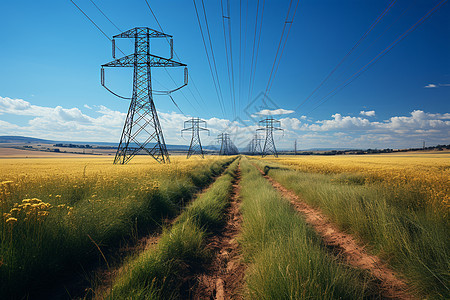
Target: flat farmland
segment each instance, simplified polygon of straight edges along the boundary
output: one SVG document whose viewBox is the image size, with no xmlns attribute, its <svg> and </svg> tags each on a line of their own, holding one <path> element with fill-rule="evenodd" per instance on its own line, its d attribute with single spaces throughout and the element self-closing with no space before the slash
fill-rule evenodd
<svg viewBox="0 0 450 300">
<path fill-rule="evenodd" d="M 448 238 L 449 152 L 354 156 L 282 156 L 278 158 L 242 156 L 208 156 L 204 159 L 197 157 L 171 156 L 171 164 L 160 164 L 146 157 L 137 156 L 128 165 L 112 165 L 112 157 L 92 156 L 0 159 L 1 242 L 0 255 L 0 288 L 3 298 L 28 298 L 145 299 L 201 299 L 205 298 L 224 299 L 353 299 L 382 298 L 387 299 L 444 298 L 448 296 L 449 243 Z"/>
</svg>

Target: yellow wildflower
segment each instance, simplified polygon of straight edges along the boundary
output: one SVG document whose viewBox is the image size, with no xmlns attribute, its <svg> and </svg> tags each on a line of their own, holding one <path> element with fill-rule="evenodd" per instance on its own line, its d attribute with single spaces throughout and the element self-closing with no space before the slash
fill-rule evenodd
<svg viewBox="0 0 450 300">
<path fill-rule="evenodd" d="M 10 213 L 20 212 L 20 209 L 18 208 L 12 208 L 10 211 Z"/>
<path fill-rule="evenodd" d="M 12 217 L 11 217 L 6 220 L 6 224 L 13 224 L 17 222 L 17 219 Z"/>
<path fill-rule="evenodd" d="M 48 211 L 39 211 L 38 214 L 39 215 L 37 216 L 44 217 L 49 215 Z"/>
</svg>

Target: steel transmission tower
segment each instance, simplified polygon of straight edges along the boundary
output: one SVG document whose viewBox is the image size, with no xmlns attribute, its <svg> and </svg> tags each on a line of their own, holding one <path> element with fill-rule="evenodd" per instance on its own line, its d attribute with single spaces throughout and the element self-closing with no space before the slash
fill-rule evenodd
<svg viewBox="0 0 450 300">
<path fill-rule="evenodd" d="M 200 131 L 209 131 L 206 127 L 206 121 L 202 120 L 198 118 L 191 118 L 191 119 L 184 122 L 184 129 L 181 130 L 182 134 L 185 131 L 190 131 L 192 132 L 192 136 L 190 145 L 189 150 L 187 155 L 187 159 L 191 156 L 195 154 L 199 154 L 202 158 L 204 158 L 204 154 L 201 143 L 200 138 Z M 203 123 L 204 127 L 199 126 Z"/>
<path fill-rule="evenodd" d="M 263 150 L 262 151 L 261 143 L 263 139 L 256 133 L 249 144 L 249 151 L 251 155 L 253 155 L 262 154 Z"/>
<path fill-rule="evenodd" d="M 265 140 L 264 147 L 262 153 L 262 157 L 264 157 L 270 154 L 272 154 L 276 157 L 278 157 L 278 155 L 273 137 L 273 131 L 280 131 L 284 130 L 280 128 L 281 124 L 278 120 L 271 118 L 267 118 L 259 122 L 261 127 L 262 128 L 256 129 L 260 131 L 263 130 L 265 131 Z"/>
<path fill-rule="evenodd" d="M 156 109 L 153 100 L 151 73 L 151 67 L 177 67 L 186 66 L 185 64 L 172 60 L 173 54 L 173 43 L 172 36 L 146 27 L 136 27 L 113 37 L 113 58 L 115 58 L 115 38 L 127 38 L 134 39 L 134 53 L 112 61 L 106 64 L 102 65 L 101 80 L 102 86 L 115 95 L 125 99 L 131 99 L 130 105 L 124 126 L 120 142 L 115 156 L 114 163 L 124 164 L 131 160 L 137 153 L 146 153 L 150 155 L 157 161 L 161 163 L 170 162 L 168 153 Z M 104 67 L 134 67 L 133 80 L 133 92 L 131 98 L 126 98 L 116 94 L 106 87 L 105 82 Z M 165 58 L 150 54 L 150 38 L 161 38 L 170 39 L 170 49 L 171 55 L 170 59 Z M 185 67 L 185 80 L 184 85 L 174 90 L 161 92 L 162 93 L 169 94 L 179 89 L 187 84 L 187 70 Z"/>
<path fill-rule="evenodd" d="M 219 155 L 235 155 L 239 153 L 237 148 L 232 141 L 231 142 L 230 135 L 227 133 L 221 133 L 223 134 L 219 134 L 217 139 L 221 146 L 220 150 Z"/>
</svg>

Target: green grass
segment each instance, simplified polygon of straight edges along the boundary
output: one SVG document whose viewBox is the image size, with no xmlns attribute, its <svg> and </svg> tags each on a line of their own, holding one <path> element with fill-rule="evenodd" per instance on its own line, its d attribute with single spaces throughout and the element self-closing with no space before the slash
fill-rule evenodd
<svg viewBox="0 0 450 300">
<path fill-rule="evenodd" d="M 110 299 L 178 299 L 184 294 L 182 290 L 183 278 L 186 274 L 192 274 L 201 269 L 203 265 L 210 260 L 211 254 L 205 248 L 205 237 L 213 231 L 224 225 L 225 211 L 229 204 L 229 199 L 235 171 L 239 162 L 235 160 L 229 167 L 227 171 L 214 182 L 210 188 L 198 197 L 195 201 L 191 202 L 177 219 L 173 226 L 164 230 L 156 247 L 145 251 L 124 265 L 122 272 L 115 280 L 109 296 Z"/>
<path fill-rule="evenodd" d="M 177 172 L 166 177 L 158 176 L 159 185 L 148 189 L 139 188 L 149 183 L 136 178 L 131 188 L 129 182 L 122 184 L 118 182 L 105 186 L 100 179 L 90 179 L 81 184 L 73 183 L 77 187 L 66 202 L 74 207 L 69 216 L 67 210 L 54 208 L 45 220 L 15 224 L 11 227 L 1 221 L 0 236 L 0 298 L 4 299 L 29 295 L 33 295 L 36 290 L 43 290 L 57 283 L 60 275 L 79 271 L 99 262 L 104 263 L 103 254 L 107 257 L 116 251 L 120 244 L 130 242 L 134 237 L 150 232 L 160 226 L 163 218 L 177 216 L 184 204 L 189 202 L 196 192 L 210 183 L 213 177 L 221 173 L 232 160 L 228 158 L 209 164 L 204 164 L 189 173 Z M 36 186 L 36 191 L 43 188 Z M 103 253 L 98 250 L 98 245 Z M 57 203 L 51 203 L 56 207 Z M 90 197 L 95 194 L 95 198 Z"/>
<path fill-rule="evenodd" d="M 247 298 L 254 299 L 359 299 L 376 295 L 371 293 L 367 285 L 369 281 L 366 274 L 358 270 L 342 265 L 333 257 L 329 255 L 320 240 L 314 232 L 294 210 L 286 199 L 282 198 L 278 192 L 261 176 L 254 166 L 250 165 L 247 159 L 242 159 L 241 168 L 242 179 L 241 187 L 243 226 L 241 244 L 245 258 L 250 265 L 246 274 Z"/>
<path fill-rule="evenodd" d="M 275 169 L 270 169 L 268 174 L 287 188 L 300 195 L 308 203 L 318 207 L 343 229 L 357 235 L 363 241 L 370 244 L 372 252 L 379 255 L 396 270 L 403 274 L 405 278 L 422 297 L 438 299 L 450 298 L 449 281 L 450 261 L 449 257 L 450 241 L 448 237 L 449 231 L 449 220 L 444 216 L 433 210 L 431 206 L 420 205 L 423 201 L 421 192 L 412 189 L 399 187 L 393 190 L 377 184 L 365 185 L 361 183 L 365 180 L 354 174 L 343 174 L 329 175 L 306 173 L 290 170 Z M 259 161 L 253 161 L 263 168 L 267 165 L 277 167 L 281 165 Z"/>
</svg>

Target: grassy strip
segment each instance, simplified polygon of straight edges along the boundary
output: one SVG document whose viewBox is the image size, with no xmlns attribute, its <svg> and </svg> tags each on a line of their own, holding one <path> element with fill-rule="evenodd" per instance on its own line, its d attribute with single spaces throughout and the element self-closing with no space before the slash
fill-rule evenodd
<svg viewBox="0 0 450 300">
<path fill-rule="evenodd" d="M 0 256 L 0 298 L 21 297 L 53 284 L 62 273 L 69 273 L 80 269 L 80 265 L 87 268 L 92 262 L 104 260 L 103 255 L 107 256 L 109 250 L 114 251 L 121 242 L 158 227 L 163 218 L 176 216 L 185 202 L 189 201 L 198 189 L 206 186 L 212 181 L 212 177 L 220 174 L 232 160 L 228 159 L 197 166 L 198 168 L 184 172 L 173 172 L 165 179 L 160 177 L 157 182 L 140 182 L 137 177 L 133 193 L 122 195 L 121 190 L 128 188 L 118 183 L 102 187 L 102 181 L 85 182 L 83 188 L 78 188 L 76 194 L 71 198 L 73 205 L 69 210 L 65 205 L 60 207 L 53 205 L 44 219 L 37 209 L 46 206 L 41 203 L 31 203 L 24 218 L 13 224 L 3 224 L 1 233 Z M 95 199 L 91 198 L 91 190 L 97 191 Z M 99 252 L 98 245 L 104 253 Z M 38 208 L 33 211 L 33 205 Z"/>
<path fill-rule="evenodd" d="M 447 218 L 434 210 L 432 206 L 418 206 L 417 203 L 424 203 L 421 194 L 406 187 L 399 186 L 394 190 L 378 184 L 361 184 L 364 180 L 363 175 L 351 174 L 329 175 L 306 173 L 290 170 L 276 169 L 281 165 L 259 161 L 253 161 L 263 168 L 268 165 L 276 168 L 270 170 L 268 174 L 287 188 L 302 196 L 308 203 L 318 207 L 343 229 L 358 235 L 361 239 L 369 243 L 375 252 L 388 261 L 393 268 L 401 272 L 419 293 L 431 298 L 441 299 L 450 297 L 449 289 L 450 275 L 449 277 L 450 261 L 448 251 L 450 247 L 450 242 L 448 238 L 449 222 Z"/>
<path fill-rule="evenodd" d="M 109 297 L 113 299 L 179 299 L 183 275 L 194 272 L 210 259 L 211 254 L 206 251 L 204 247 L 206 235 L 213 230 L 219 228 L 225 224 L 225 210 L 228 206 L 234 173 L 239 162 L 235 160 L 224 174 L 216 180 L 212 186 L 196 200 L 189 205 L 171 228 L 164 231 L 159 242 L 155 248 L 145 251 L 128 263 L 115 281 Z"/>
<path fill-rule="evenodd" d="M 241 188 L 243 224 L 241 243 L 246 260 L 251 263 L 246 275 L 248 298 L 254 299 L 360 299 L 370 294 L 366 285 L 368 281 L 364 273 L 341 264 L 328 254 L 320 240 L 309 226 L 297 214 L 290 205 L 259 173 L 254 166 L 251 166 L 247 159 L 242 159 L 241 168 Z"/>
</svg>

